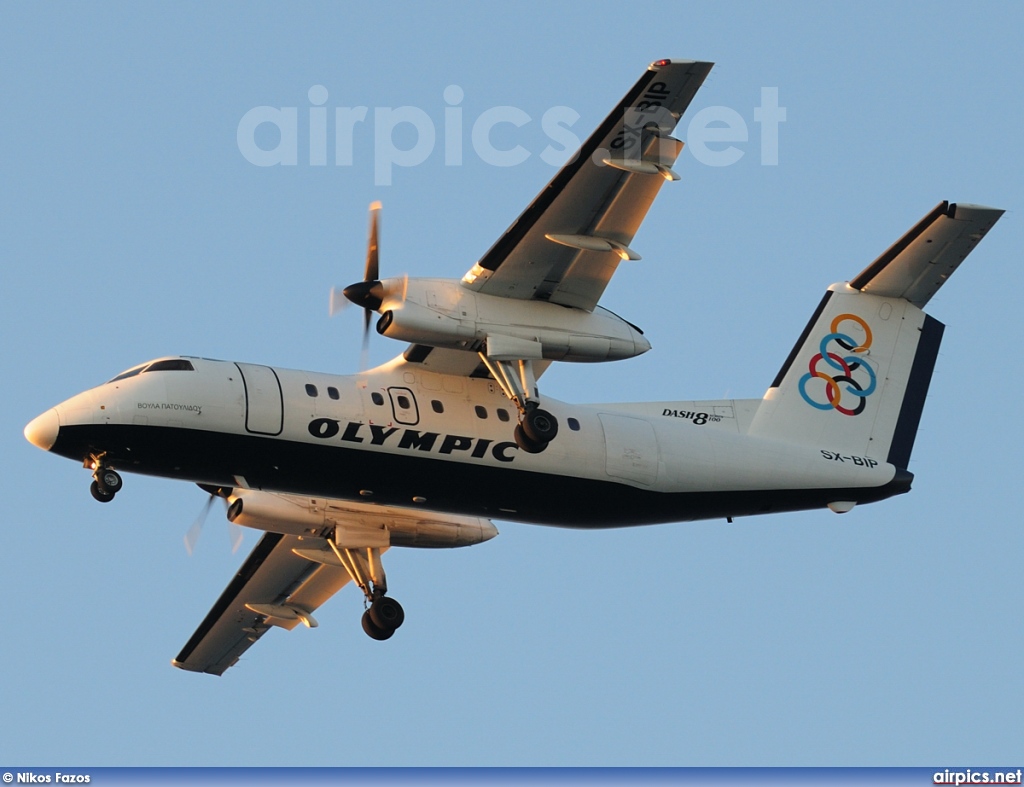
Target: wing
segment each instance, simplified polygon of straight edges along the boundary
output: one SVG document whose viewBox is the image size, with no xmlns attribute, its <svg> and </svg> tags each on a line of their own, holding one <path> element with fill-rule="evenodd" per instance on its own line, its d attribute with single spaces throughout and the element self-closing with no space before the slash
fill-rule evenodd
<svg viewBox="0 0 1024 787">
<path fill-rule="evenodd" d="M 296 554 L 292 550 L 326 548 L 326 542 L 322 539 L 267 533 L 258 543 L 201 624 L 172 663 L 176 667 L 191 671 L 221 675 L 238 661 L 239 657 L 271 627 L 266 623 L 267 617 L 252 610 L 247 605 L 287 605 L 307 614 L 313 612 L 350 580 L 350 575 L 343 568 L 313 562 Z M 300 616 L 282 619 L 274 618 L 273 624 L 290 630 L 300 623 Z"/>
<path fill-rule="evenodd" d="M 301 622 L 311 627 L 318 625 L 311 614 L 353 577 L 326 539 L 330 538 L 347 555 L 345 563 L 375 589 L 382 589 L 383 569 L 378 559 L 391 545 L 420 548 L 454 548 L 481 543 L 497 535 L 497 529 L 486 519 L 341 500 L 237 489 L 227 499 L 243 503 L 232 521 L 257 527 L 270 525 L 294 532 L 296 536 L 271 532 L 264 535 L 172 664 L 182 669 L 219 675 L 235 664 L 243 653 L 274 625 L 291 631 Z"/>
<path fill-rule="evenodd" d="M 640 259 L 628 247 L 664 181 L 679 178 L 670 168 L 684 144 L 669 136 L 714 64 L 706 62 L 661 60 L 654 63 L 578 151 L 478 263 L 463 277 L 463 285 L 479 292 L 512 298 L 544 300 L 592 311 L 622 259 Z"/>
<path fill-rule="evenodd" d="M 904 298 L 919 308 L 923 307 L 1005 211 L 995 208 L 944 201 L 938 205 L 914 227 L 856 277 L 850 281 L 851 287 L 876 295 Z"/>
</svg>

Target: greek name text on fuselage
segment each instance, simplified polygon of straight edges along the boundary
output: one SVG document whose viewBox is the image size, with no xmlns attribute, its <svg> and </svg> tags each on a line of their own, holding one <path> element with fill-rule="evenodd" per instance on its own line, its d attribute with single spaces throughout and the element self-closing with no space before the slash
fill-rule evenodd
<svg viewBox="0 0 1024 787">
<path fill-rule="evenodd" d="M 167 410 L 191 412 L 197 415 L 201 415 L 201 405 L 193 404 L 165 403 L 137 402 L 137 408 L 141 410 Z"/>
</svg>

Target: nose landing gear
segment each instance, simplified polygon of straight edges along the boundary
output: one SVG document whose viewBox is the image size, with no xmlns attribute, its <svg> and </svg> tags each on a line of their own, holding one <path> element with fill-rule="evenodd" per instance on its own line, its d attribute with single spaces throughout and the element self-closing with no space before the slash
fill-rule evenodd
<svg viewBox="0 0 1024 787">
<path fill-rule="evenodd" d="M 114 470 L 103 465 L 99 458 L 92 458 L 86 465 L 94 468 L 93 481 L 90 486 L 90 493 L 97 501 L 106 503 L 114 499 L 115 494 L 123 487 L 122 477 Z"/>
</svg>

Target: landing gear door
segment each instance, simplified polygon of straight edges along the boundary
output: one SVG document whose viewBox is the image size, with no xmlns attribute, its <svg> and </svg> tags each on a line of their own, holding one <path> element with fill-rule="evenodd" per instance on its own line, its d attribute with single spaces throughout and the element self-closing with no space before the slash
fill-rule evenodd
<svg viewBox="0 0 1024 787">
<path fill-rule="evenodd" d="M 414 394 L 411 389 L 403 387 L 389 387 L 388 391 L 394 415 L 395 422 L 405 425 L 417 425 L 419 420 L 418 407 Z"/>
<path fill-rule="evenodd" d="M 249 364 L 235 363 L 243 377 L 246 400 L 246 430 L 251 433 L 275 436 L 280 435 L 283 429 L 283 399 L 281 385 L 275 371 L 271 367 Z"/>
</svg>

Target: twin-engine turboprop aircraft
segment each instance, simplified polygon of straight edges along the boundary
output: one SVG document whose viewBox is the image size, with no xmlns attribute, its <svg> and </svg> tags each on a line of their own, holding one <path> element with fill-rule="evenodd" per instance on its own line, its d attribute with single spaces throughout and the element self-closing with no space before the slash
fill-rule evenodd
<svg viewBox="0 0 1024 787">
<path fill-rule="evenodd" d="M 380 556 L 390 547 L 457 547 L 484 542 L 497 534 L 491 518 L 586 529 L 825 508 L 838 512 L 909 491 L 912 478 L 907 466 L 944 327 L 921 309 L 1002 214 L 999 209 L 943 202 L 853 280 L 830 286 L 763 399 L 574 405 L 541 395 L 537 381 L 553 361 L 601 362 L 633 357 L 651 349 L 639 328 L 597 305 L 620 261 L 640 259 L 629 245 L 662 183 L 678 179 L 672 167 L 684 143 L 669 136 L 713 65 L 705 62 L 661 60 L 653 63 L 583 146 L 463 279 L 379 278 L 375 208 L 364 280 L 344 289 L 344 297 L 379 317 L 377 332 L 411 344 L 400 357 L 369 372 L 342 376 L 183 356 L 143 363 L 44 412 L 24 429 L 29 442 L 90 468 L 93 497 L 106 503 L 120 490 L 124 471 L 192 481 L 229 502 L 228 519 L 267 532 L 172 664 L 184 669 L 220 675 L 271 627 L 315 626 L 315 609 L 351 580 L 367 599 L 361 625 L 372 638 L 387 639 L 402 624 L 405 612 L 390 596 Z"/>
</svg>

